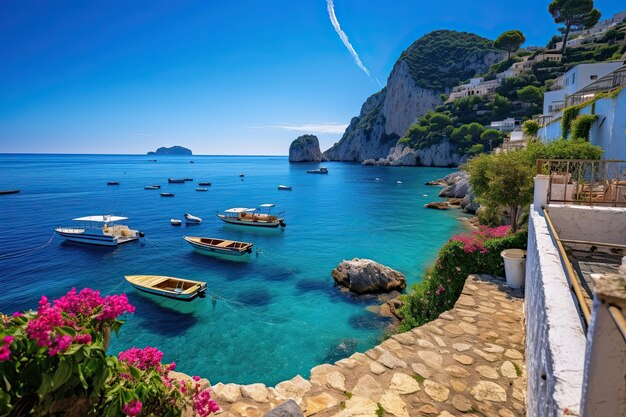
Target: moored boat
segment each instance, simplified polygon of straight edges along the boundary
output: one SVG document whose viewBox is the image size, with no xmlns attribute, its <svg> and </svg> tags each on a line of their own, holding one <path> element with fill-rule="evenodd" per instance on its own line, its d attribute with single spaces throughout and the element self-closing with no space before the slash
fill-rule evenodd
<svg viewBox="0 0 626 417">
<path fill-rule="evenodd" d="M 200 192 L 204 192 L 208 191 L 208 188 L 198 187 L 197 189 L 196 187 L 196 191 Z"/>
<path fill-rule="evenodd" d="M 313 174 L 328 174 L 328 168 L 324 167 L 320 167 L 319 169 L 309 170 L 305 171 L 308 173 Z"/>
<path fill-rule="evenodd" d="M 143 188 L 146 190 L 156 190 L 161 188 L 158 186 L 154 186 L 154 185 L 152 186 L 147 186 Z"/>
<path fill-rule="evenodd" d="M 186 182 L 190 182 L 193 181 L 193 178 L 184 178 L 185 183 Z"/>
<path fill-rule="evenodd" d="M 163 192 L 165 193 L 160 193 L 161 197 L 174 197 L 175 195 L 174 193 L 168 192 Z"/>
<path fill-rule="evenodd" d="M 207 286 L 205 282 L 173 277 L 153 275 L 130 275 L 125 277 L 126 281 L 130 283 L 135 288 L 140 291 L 155 295 L 182 301 L 191 301 L 199 296 L 204 297 L 206 292 Z"/>
<path fill-rule="evenodd" d="M 200 218 L 196 216 L 194 216 L 188 213 L 185 213 L 184 215 L 187 224 L 199 224 L 202 222 L 202 218 Z"/>
<path fill-rule="evenodd" d="M 21 191 L 18 189 L 14 189 L 16 190 L 0 190 L 0 195 L 9 194 L 13 194 L 18 193 Z"/>
<path fill-rule="evenodd" d="M 186 180 L 184 179 L 180 179 L 168 178 L 168 183 L 173 183 L 178 184 L 185 183 Z"/>
<path fill-rule="evenodd" d="M 251 253 L 253 245 L 252 243 L 221 239 L 217 238 L 184 236 L 183 238 L 199 253 L 207 255 L 220 254 L 238 256 L 240 256 Z"/>
<path fill-rule="evenodd" d="M 292 189 L 292 187 L 290 186 L 282 185 L 278 185 L 278 190 L 287 190 L 291 191 Z"/>
<path fill-rule="evenodd" d="M 109 181 L 108 180 L 107 185 L 112 186 L 116 185 L 120 185 L 121 184 L 117 181 Z"/>
<path fill-rule="evenodd" d="M 198 185 L 201 186 L 211 186 L 211 182 L 199 182 Z"/>
<path fill-rule="evenodd" d="M 172 226 L 180 226 L 182 224 L 182 220 L 178 219 L 170 219 L 170 222 Z"/>
<path fill-rule="evenodd" d="M 256 208 L 233 208 L 225 210 L 223 214 L 217 213 L 217 217 L 227 223 L 241 225 L 261 227 L 272 227 L 274 228 L 279 226 L 286 227 L 286 224 L 284 220 L 284 212 L 281 212 L 276 215 L 271 214 L 271 210 L 276 204 L 263 204 Z M 267 209 L 266 213 L 262 212 Z"/>
<path fill-rule="evenodd" d="M 125 225 L 117 224 L 117 222 L 128 219 L 125 217 L 106 215 L 96 215 L 77 218 L 72 220 L 81 223 L 75 227 L 59 227 L 55 228 L 55 232 L 67 240 L 81 243 L 104 246 L 116 246 L 120 244 L 136 240 L 143 236 L 143 233 L 136 230 L 130 229 Z"/>
</svg>

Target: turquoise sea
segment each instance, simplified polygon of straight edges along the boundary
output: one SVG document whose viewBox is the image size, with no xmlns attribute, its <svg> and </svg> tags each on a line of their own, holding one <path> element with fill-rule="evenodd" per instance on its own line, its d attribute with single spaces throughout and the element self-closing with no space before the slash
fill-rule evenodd
<svg viewBox="0 0 626 417">
<path fill-rule="evenodd" d="M 423 270 L 434 260 L 438 249 L 451 235 L 464 229 L 459 210 L 443 211 L 424 209 L 423 204 L 437 199 L 439 188 L 425 186 L 424 182 L 447 175 L 450 169 L 377 167 L 346 163 L 326 163 L 329 175 L 307 175 L 305 171 L 320 164 L 289 164 L 286 157 L 237 157 L 203 156 L 184 157 L 97 155 L 4 155 L 0 155 L 0 189 L 22 189 L 20 194 L 0 195 L 0 311 L 7 313 L 36 307 L 41 294 L 56 298 L 72 288 L 92 287 L 107 293 L 127 292 L 137 312 L 127 316 L 118 338 L 114 338 L 110 352 L 115 353 L 133 346 L 155 346 L 165 352 L 164 361 L 176 361 L 180 371 L 224 382 L 274 384 L 298 374 L 308 377 L 309 368 L 370 348 L 378 342 L 387 323 L 365 309 L 377 301 L 370 297 L 358 298 L 343 294 L 334 285 L 330 272 L 341 260 L 356 257 L 371 258 L 405 273 L 410 284 L 421 281 Z M 55 226 L 71 224 L 71 218 L 99 214 L 114 214 L 130 217 L 126 224 L 145 233 L 143 241 L 133 242 L 111 249 L 65 242 L 53 233 Z M 123 281 L 124 274 L 154 274 L 184 277 L 208 282 L 209 293 L 217 296 L 182 303 L 139 293 Z M 216 211 L 232 207 L 254 207 L 263 203 L 274 203 L 285 212 L 287 227 L 283 230 L 265 230 L 224 224 L 214 216 Z M 195 254 L 181 236 L 185 235 L 220 237 L 252 242 L 259 251 L 237 262 Z M 181 218 L 186 211 L 205 219 L 201 226 L 171 227 L 169 218 Z M 193 177 L 192 183 L 167 184 L 167 177 Z M 199 180 L 213 182 L 208 192 L 195 192 Z M 161 191 L 143 190 L 144 185 L 161 184 Z M 277 191 L 278 184 L 292 185 L 293 191 Z M 158 196 L 164 190 L 176 193 L 173 199 Z M 106 186 L 106 181 L 120 181 L 120 186 Z"/>
</svg>

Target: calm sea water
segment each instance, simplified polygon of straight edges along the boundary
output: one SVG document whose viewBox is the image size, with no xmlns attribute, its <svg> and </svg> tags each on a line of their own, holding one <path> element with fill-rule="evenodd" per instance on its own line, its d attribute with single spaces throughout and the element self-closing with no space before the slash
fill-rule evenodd
<svg viewBox="0 0 626 417">
<path fill-rule="evenodd" d="M 459 212 L 423 209 L 423 204 L 437 199 L 439 189 L 422 185 L 427 181 L 450 173 L 448 169 L 375 167 L 341 163 L 327 163 L 330 175 L 306 175 L 306 169 L 317 168 L 318 164 L 289 164 L 285 157 L 156 157 L 159 162 L 150 162 L 148 156 L 36 155 L 0 155 L 0 189 L 22 189 L 18 195 L 0 195 L 0 310 L 7 313 L 35 307 L 41 294 L 56 298 L 71 288 L 93 287 L 106 294 L 126 292 L 137 309 L 128 319 L 109 351 L 115 353 L 133 346 L 156 346 L 165 352 L 165 361 L 177 361 L 179 371 L 208 377 L 212 382 L 263 383 L 271 385 L 300 373 L 307 378 L 310 367 L 370 348 L 378 342 L 386 323 L 365 309 L 376 300 L 346 296 L 334 286 L 330 272 L 341 260 L 356 257 L 371 258 L 405 273 L 410 284 L 419 281 L 425 267 L 433 261 L 441 244 L 464 227 L 458 220 Z M 110 249 L 65 242 L 56 235 L 49 245 L 31 253 L 26 250 L 42 246 L 52 237 L 55 226 L 71 224 L 70 218 L 98 214 L 115 214 L 129 217 L 127 224 L 146 233 L 146 239 Z M 210 296 L 186 304 L 139 293 L 123 281 L 124 274 L 159 274 L 208 281 L 209 292 L 219 297 L 215 305 Z M 215 217 L 216 211 L 232 207 L 254 207 L 263 203 L 274 203 L 287 214 L 285 230 L 261 230 L 224 224 Z M 213 236 L 252 242 L 260 251 L 237 262 L 197 255 L 181 237 L 185 235 Z M 185 211 L 204 218 L 202 225 L 171 227 L 169 218 L 182 218 Z M 161 183 L 161 191 L 175 192 L 175 198 L 163 198 L 143 186 Z M 167 177 L 192 177 L 194 183 L 168 184 Z M 197 181 L 213 182 L 208 192 L 195 192 Z M 278 184 L 292 185 L 293 191 L 277 191 Z M 119 186 L 106 186 L 111 179 L 121 182 Z"/>
</svg>

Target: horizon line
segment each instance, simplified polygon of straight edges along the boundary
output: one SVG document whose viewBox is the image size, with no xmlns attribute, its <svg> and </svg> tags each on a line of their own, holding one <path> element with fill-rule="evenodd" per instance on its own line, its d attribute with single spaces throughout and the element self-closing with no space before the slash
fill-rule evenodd
<svg viewBox="0 0 626 417">
<path fill-rule="evenodd" d="M 288 157 L 288 154 L 260 154 L 256 155 L 246 154 L 203 154 L 181 155 L 151 155 L 145 154 L 123 153 L 72 153 L 50 152 L 0 152 L 0 155 L 79 155 L 92 156 L 96 155 L 109 156 L 113 155 L 124 156 L 145 156 L 176 157 L 182 157 L 205 156 L 241 157 Z"/>
</svg>

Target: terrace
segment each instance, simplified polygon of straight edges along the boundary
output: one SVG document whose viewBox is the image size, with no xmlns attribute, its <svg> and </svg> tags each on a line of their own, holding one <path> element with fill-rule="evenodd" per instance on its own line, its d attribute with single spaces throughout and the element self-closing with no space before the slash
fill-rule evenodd
<svg viewBox="0 0 626 417">
<path fill-rule="evenodd" d="M 626 161 L 539 160 L 537 167 L 534 201 L 530 215 L 525 302 L 527 324 L 528 416 L 554 416 L 566 414 L 585 416 L 621 416 L 626 408 L 626 387 L 623 382 L 626 371 L 626 276 L 623 271 L 622 260 L 626 250 Z"/>
</svg>

